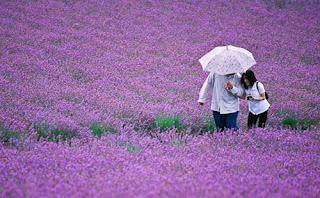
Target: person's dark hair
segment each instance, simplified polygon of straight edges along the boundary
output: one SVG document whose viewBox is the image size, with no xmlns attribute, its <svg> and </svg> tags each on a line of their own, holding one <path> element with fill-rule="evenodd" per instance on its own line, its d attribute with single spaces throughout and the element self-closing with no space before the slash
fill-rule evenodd
<svg viewBox="0 0 320 198">
<path fill-rule="evenodd" d="M 257 80 L 253 71 L 251 70 L 247 70 L 246 72 L 242 74 L 241 78 L 241 82 L 246 90 L 247 88 L 248 90 L 248 86 L 245 84 L 244 80 L 244 78 L 245 76 L 248 80 L 250 84 L 250 86 L 254 86 L 253 85 Z"/>
</svg>

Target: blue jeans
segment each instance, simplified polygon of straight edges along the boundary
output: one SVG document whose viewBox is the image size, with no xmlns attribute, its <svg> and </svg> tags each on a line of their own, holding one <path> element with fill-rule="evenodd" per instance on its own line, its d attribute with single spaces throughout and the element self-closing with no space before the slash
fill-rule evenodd
<svg viewBox="0 0 320 198">
<path fill-rule="evenodd" d="M 219 114 L 221 113 L 217 111 L 213 111 L 213 115 L 216 127 L 218 131 L 222 131 L 226 128 L 229 129 L 233 129 L 237 130 L 239 129 L 237 123 L 238 111 L 233 113 L 225 114 Z"/>
</svg>

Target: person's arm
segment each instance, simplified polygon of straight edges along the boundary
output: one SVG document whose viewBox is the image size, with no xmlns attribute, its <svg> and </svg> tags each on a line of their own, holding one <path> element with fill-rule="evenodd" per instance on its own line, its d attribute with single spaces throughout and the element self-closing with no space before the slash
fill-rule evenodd
<svg viewBox="0 0 320 198">
<path fill-rule="evenodd" d="M 262 83 L 260 82 L 256 82 L 258 83 L 257 87 L 258 86 L 259 95 L 261 96 L 253 98 L 254 100 L 261 101 L 266 99 L 265 93 L 265 89 Z"/>
<path fill-rule="evenodd" d="M 234 95 L 240 98 L 245 99 L 245 92 L 243 87 L 238 85 L 239 86 L 233 86 L 229 91 Z"/>
<path fill-rule="evenodd" d="M 201 89 L 200 90 L 198 102 L 201 105 L 203 105 L 206 100 L 206 99 L 208 95 L 209 91 L 211 91 L 214 85 L 214 74 L 212 73 L 211 72 L 203 84 Z"/>
<path fill-rule="evenodd" d="M 252 99 L 259 101 L 265 100 L 266 99 L 265 92 L 263 93 L 261 93 L 259 97 L 255 97 Z"/>
<path fill-rule="evenodd" d="M 231 92 L 234 95 L 242 99 L 245 99 L 245 93 L 244 88 L 241 84 L 239 75 L 238 77 L 237 75 L 234 86 L 233 83 L 230 81 L 228 81 L 226 86 L 227 90 Z"/>
</svg>

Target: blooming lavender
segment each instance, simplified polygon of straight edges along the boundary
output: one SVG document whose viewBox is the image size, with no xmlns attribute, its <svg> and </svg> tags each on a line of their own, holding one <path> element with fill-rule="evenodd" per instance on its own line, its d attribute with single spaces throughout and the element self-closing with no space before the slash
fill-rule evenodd
<svg viewBox="0 0 320 198">
<path fill-rule="evenodd" d="M 116 197 L 131 196 L 135 197 L 182 196 L 197 197 L 201 196 L 220 197 L 315 197 L 320 196 L 319 163 L 319 146 L 320 94 L 316 83 L 320 81 L 319 14 L 320 4 L 316 1 L 289 1 L 285 0 L 267 1 L 183 1 L 173 2 L 151 1 L 100 1 L 44 0 L 30 1 L 0 1 L 0 152 L 0 197 L 50 197 L 59 196 L 92 197 L 111 196 Z M 197 60 L 215 46 L 228 44 L 243 47 L 254 53 L 257 64 L 252 68 L 270 95 L 271 106 L 267 128 L 246 131 L 247 103 L 242 101 L 239 122 L 242 127 L 238 133 L 209 134 L 213 129 L 208 103 L 203 108 L 197 105 L 198 92 L 207 73 L 203 72 Z"/>
</svg>

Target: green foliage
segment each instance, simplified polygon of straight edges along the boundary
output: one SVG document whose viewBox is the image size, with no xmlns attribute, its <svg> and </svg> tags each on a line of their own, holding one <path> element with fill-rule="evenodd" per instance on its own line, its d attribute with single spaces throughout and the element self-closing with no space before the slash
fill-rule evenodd
<svg viewBox="0 0 320 198">
<path fill-rule="evenodd" d="M 302 130 L 306 130 L 311 128 L 313 126 L 319 125 L 319 121 L 318 120 L 308 119 L 301 119 L 303 120 L 298 120 L 298 125 Z"/>
<path fill-rule="evenodd" d="M 157 116 L 155 122 L 156 122 L 156 126 L 161 130 L 159 131 L 164 131 L 169 129 L 172 128 L 180 129 L 181 127 L 181 125 L 179 117 L 175 116 Z"/>
<path fill-rule="evenodd" d="M 1 128 L 0 131 L 0 137 L 1 141 L 5 142 L 9 142 L 11 140 L 19 140 L 21 138 L 21 134 L 18 132 L 10 130 L 5 128 Z"/>
<path fill-rule="evenodd" d="M 109 133 L 113 134 L 117 133 L 117 129 L 116 129 L 111 126 L 106 126 L 106 132 Z"/>
<path fill-rule="evenodd" d="M 313 65 L 318 63 L 318 62 L 317 58 L 312 56 L 305 55 L 300 57 L 300 62 L 306 65 Z"/>
<path fill-rule="evenodd" d="M 109 133 L 113 134 L 117 133 L 117 130 L 114 128 L 108 125 L 107 126 L 100 123 L 94 123 L 89 127 L 90 129 L 92 134 L 97 137 L 99 138 L 104 134 Z"/>
<path fill-rule="evenodd" d="M 282 125 L 286 127 L 290 127 L 292 129 L 296 129 L 305 130 L 309 129 L 313 126 L 319 125 L 319 121 L 318 120 L 308 119 L 297 119 L 293 117 L 287 117 L 282 121 Z"/>
<path fill-rule="evenodd" d="M 42 138 L 47 139 L 49 137 L 50 131 L 49 126 L 45 124 L 41 124 L 39 125 L 35 125 L 34 128 L 36 131 L 37 141 L 38 141 Z"/>
<path fill-rule="evenodd" d="M 70 142 L 72 138 L 76 137 L 77 136 L 75 132 L 71 130 L 67 129 L 50 129 L 48 125 L 46 124 L 39 124 L 41 125 L 37 125 L 34 127 L 36 131 L 37 140 L 46 139 L 49 141 L 56 142 L 63 142 L 67 141 Z"/>
<path fill-rule="evenodd" d="M 125 148 L 130 154 L 134 154 L 139 152 L 140 150 L 139 146 L 129 142 L 127 141 L 123 141 L 119 140 L 115 143 L 120 147 Z"/>
<path fill-rule="evenodd" d="M 53 131 L 52 129 L 49 137 L 49 141 L 57 142 L 62 141 L 69 141 L 73 138 L 77 136 L 76 135 L 73 131 L 65 129 L 54 129 Z"/>
<path fill-rule="evenodd" d="M 206 133 L 209 132 L 213 132 L 215 129 L 215 125 L 212 119 L 210 118 L 206 118 L 204 125 L 204 128 L 203 126 L 202 131 Z"/>
<path fill-rule="evenodd" d="M 30 144 L 26 142 L 28 138 L 28 134 L 23 132 L 11 130 L 3 127 L 0 127 L 0 141 L 6 146 L 13 147 L 19 150 L 23 150 L 26 149 L 31 148 L 31 146 Z"/>
<path fill-rule="evenodd" d="M 174 138 L 172 141 L 172 143 L 174 146 L 181 147 L 185 146 L 186 142 L 181 138 Z"/>
<path fill-rule="evenodd" d="M 297 113 L 292 110 L 288 109 L 281 109 L 277 111 L 277 116 L 279 116 L 281 118 L 296 117 L 297 115 Z"/>
<path fill-rule="evenodd" d="M 98 123 L 93 123 L 90 127 L 91 133 L 95 136 L 100 138 L 105 132 L 105 130 L 104 126 Z"/>
<path fill-rule="evenodd" d="M 198 134 L 213 133 L 215 130 L 216 129 L 215 124 L 211 115 L 206 115 L 205 114 L 204 119 L 198 120 L 193 122 L 195 123 L 191 126 L 191 133 L 194 134 Z"/>
<path fill-rule="evenodd" d="M 150 132 L 155 130 L 157 127 L 157 126 L 154 120 L 149 120 L 151 121 L 141 122 L 137 122 L 134 126 L 134 130 L 137 132 L 146 131 Z"/>
<path fill-rule="evenodd" d="M 292 117 L 288 117 L 286 118 L 282 121 L 282 125 L 288 127 L 292 128 L 293 129 L 297 129 L 298 120 Z"/>
<path fill-rule="evenodd" d="M 127 151 L 131 154 L 133 154 L 139 152 L 139 150 L 140 150 L 138 146 L 132 144 L 128 144 L 126 145 Z"/>
</svg>

